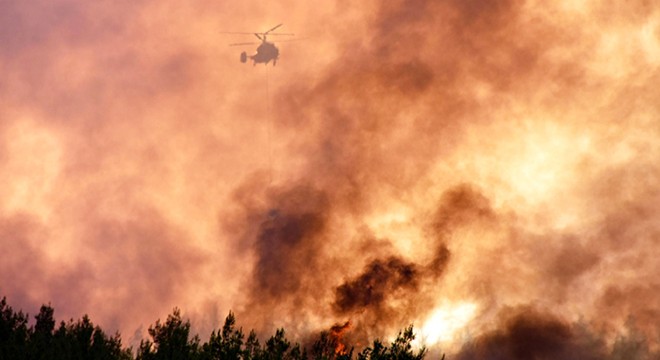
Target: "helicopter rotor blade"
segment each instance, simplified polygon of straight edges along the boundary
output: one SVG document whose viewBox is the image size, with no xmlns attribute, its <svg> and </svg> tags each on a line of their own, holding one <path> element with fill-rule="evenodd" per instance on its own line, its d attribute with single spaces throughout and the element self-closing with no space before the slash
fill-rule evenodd
<svg viewBox="0 0 660 360">
<path fill-rule="evenodd" d="M 265 32 L 264 34 L 267 34 L 278 28 L 284 24 L 280 24 L 276 26 Z"/>
<path fill-rule="evenodd" d="M 241 43 L 232 43 L 228 45 L 230 46 L 237 46 L 252 45 L 261 44 L 258 42 L 245 42 Z"/>
<path fill-rule="evenodd" d="M 306 40 L 308 40 L 311 38 L 298 38 L 294 39 L 290 39 L 278 40 L 274 41 L 274 43 L 291 42 L 294 42 Z"/>
<path fill-rule="evenodd" d="M 269 33 L 266 35 L 271 36 L 295 36 L 295 34 L 293 33 Z"/>
<path fill-rule="evenodd" d="M 251 32 L 220 32 L 218 33 L 225 34 L 234 34 L 247 35 L 251 35 L 255 33 Z"/>
<path fill-rule="evenodd" d="M 258 39 L 263 41 L 264 40 L 258 33 L 254 33 L 254 34 Z"/>
<path fill-rule="evenodd" d="M 295 34 L 291 33 L 271 33 L 271 31 L 277 28 L 278 27 L 276 27 L 264 33 L 246 32 L 233 32 L 223 31 L 217 32 L 221 34 L 242 35 L 255 35 L 259 36 L 268 35 L 281 35 L 292 36 Z M 261 37 L 260 40 L 262 40 Z"/>
</svg>

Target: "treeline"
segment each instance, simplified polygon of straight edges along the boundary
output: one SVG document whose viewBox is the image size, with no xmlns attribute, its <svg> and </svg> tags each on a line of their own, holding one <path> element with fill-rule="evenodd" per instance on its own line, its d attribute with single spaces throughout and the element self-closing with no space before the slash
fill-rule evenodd
<svg viewBox="0 0 660 360">
<path fill-rule="evenodd" d="M 422 360 L 426 353 L 426 349 L 414 350 L 411 344 L 415 336 L 412 327 L 405 328 L 390 345 L 374 339 L 372 345 L 355 354 L 353 349 L 347 349 L 331 331 L 320 333 L 317 339 L 309 349 L 287 339 L 284 329 L 280 329 L 262 344 L 253 330 L 246 337 L 241 328 L 236 328 L 234 313 L 229 313 L 222 328 L 213 331 L 207 342 L 202 342 L 197 335 L 192 336 L 190 322 L 182 318 L 179 310 L 175 309 L 164 322 L 158 321 L 148 329 L 149 339 L 142 341 L 137 349 L 123 346 L 119 332 L 110 336 L 99 327 L 93 324 L 87 315 L 77 321 L 61 322 L 56 326 L 53 307 L 44 304 L 35 318 L 34 326 L 30 324 L 28 314 L 14 311 L 4 297 L 0 302 L 0 360 L 68 360 L 73 359 L 116 360 L 183 360 L 187 359 L 198 360 L 233 359 L 256 360 L 273 360 L 284 359 L 297 360 L 308 359 L 347 360 L 351 359 L 366 360 L 384 360 L 391 359 Z"/>
</svg>

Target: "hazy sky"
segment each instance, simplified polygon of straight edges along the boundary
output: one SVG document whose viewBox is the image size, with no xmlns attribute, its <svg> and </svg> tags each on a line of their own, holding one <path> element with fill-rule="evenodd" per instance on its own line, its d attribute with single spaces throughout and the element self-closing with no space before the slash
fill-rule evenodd
<svg viewBox="0 0 660 360">
<path fill-rule="evenodd" d="M 59 320 L 87 314 L 108 331 L 121 330 L 125 343 L 178 305 L 203 337 L 232 309 L 242 325 L 268 331 L 281 326 L 302 336 L 350 320 L 356 337 L 389 335 L 414 321 L 430 343 L 457 344 L 466 335 L 494 329 L 503 313 L 532 308 L 567 321 L 582 320 L 598 329 L 617 330 L 630 315 L 653 340 L 658 338 L 660 268 L 660 6 L 653 1 L 420 0 L 376 1 L 161 1 L 8 0 L 0 2 L 0 291 L 12 305 L 34 314 L 40 304 L 51 302 Z M 221 32 L 264 31 L 282 22 L 281 32 L 295 32 L 297 41 L 280 43 L 277 67 L 239 63 L 239 53 L 256 47 L 228 47 L 229 43 L 258 40 L 250 35 L 228 35 Z"/>
</svg>

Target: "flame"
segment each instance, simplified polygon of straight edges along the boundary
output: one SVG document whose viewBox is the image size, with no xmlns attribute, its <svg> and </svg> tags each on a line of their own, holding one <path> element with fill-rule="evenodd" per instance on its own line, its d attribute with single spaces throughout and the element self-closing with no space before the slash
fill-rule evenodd
<svg viewBox="0 0 660 360">
<path fill-rule="evenodd" d="M 346 345 L 342 342 L 344 334 L 351 328 L 351 323 L 352 322 L 348 321 L 342 325 L 337 324 L 331 327 L 330 332 L 330 339 L 333 344 L 335 344 L 334 351 L 335 355 L 343 355 L 347 354 L 347 349 Z"/>
</svg>

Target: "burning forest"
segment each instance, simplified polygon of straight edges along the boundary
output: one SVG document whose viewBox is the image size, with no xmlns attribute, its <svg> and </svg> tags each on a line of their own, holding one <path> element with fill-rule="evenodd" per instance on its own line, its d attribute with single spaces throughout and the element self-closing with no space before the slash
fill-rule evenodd
<svg viewBox="0 0 660 360">
<path fill-rule="evenodd" d="M 123 344 L 137 349 L 155 333 L 149 324 L 179 308 L 170 318 L 204 340 L 214 335 L 230 309 L 240 328 L 277 336 L 280 328 L 303 349 L 325 349 L 333 356 L 357 356 L 365 347 L 377 352 L 375 338 L 390 351 L 408 346 L 451 359 L 648 359 L 660 352 L 660 126 L 660 6 L 648 0 L 621 1 L 453 0 L 337 1 L 320 4 L 289 0 L 275 4 L 198 0 L 181 4 L 170 0 L 93 3 L 83 1 L 11 0 L 0 3 L 0 221 L 0 292 L 14 308 L 30 311 L 49 302 L 65 320 L 88 315 L 108 333 L 121 332 Z M 245 66 L 220 32 L 236 29 L 268 29 L 282 21 L 301 41 L 280 43 L 277 64 Z"/>
</svg>

